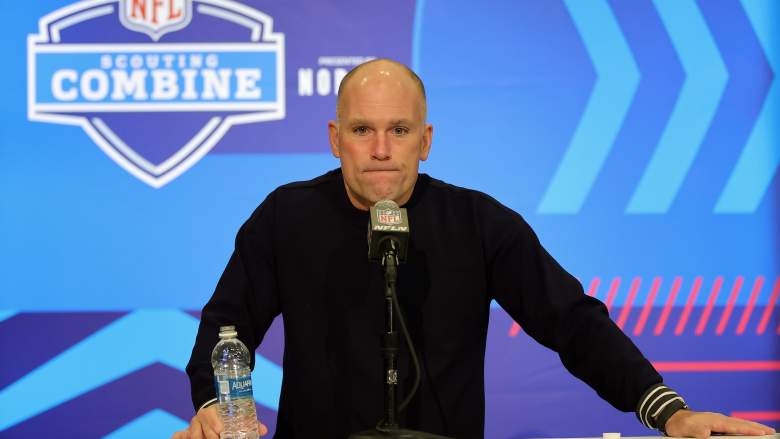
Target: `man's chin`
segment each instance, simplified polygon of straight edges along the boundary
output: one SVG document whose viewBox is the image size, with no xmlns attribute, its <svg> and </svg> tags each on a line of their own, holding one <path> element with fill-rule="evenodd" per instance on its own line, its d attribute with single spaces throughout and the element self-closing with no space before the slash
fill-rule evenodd
<svg viewBox="0 0 780 439">
<path fill-rule="evenodd" d="M 397 196 L 397 192 L 391 188 L 376 188 L 369 191 L 367 199 L 371 201 L 371 205 L 373 205 L 377 202 L 383 200 L 392 200 L 396 201 Z"/>
<path fill-rule="evenodd" d="M 379 201 L 390 200 L 396 201 L 389 197 L 375 197 L 377 198 L 372 198 L 369 200 L 368 201 L 368 206 L 370 207 L 376 205 Z"/>
<path fill-rule="evenodd" d="M 356 201 L 359 204 L 355 206 L 363 209 L 367 209 L 374 205 L 378 202 L 384 200 L 392 200 L 397 202 L 396 198 L 390 193 L 371 193 L 369 194 L 353 194 L 353 205 Z"/>
<path fill-rule="evenodd" d="M 372 203 L 372 205 L 379 201 L 386 200 L 391 200 L 397 203 L 398 202 L 397 195 L 395 192 L 388 191 L 384 192 L 376 193 L 374 198 L 372 199 L 376 200 Z"/>
</svg>

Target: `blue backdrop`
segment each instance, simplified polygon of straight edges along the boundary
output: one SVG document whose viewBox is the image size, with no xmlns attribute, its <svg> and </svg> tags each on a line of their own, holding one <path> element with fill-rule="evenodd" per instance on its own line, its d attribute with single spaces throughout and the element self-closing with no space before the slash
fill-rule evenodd
<svg viewBox="0 0 780 439">
<path fill-rule="evenodd" d="M 0 17 L 3 97 L 0 103 L 0 333 L 0 437 L 16 438 L 55 433 L 62 437 L 167 438 L 193 415 L 184 368 L 194 339 L 199 309 L 207 301 L 232 249 L 235 231 L 262 199 L 279 184 L 313 177 L 338 166 L 328 149 L 326 123 L 333 116 L 338 82 L 351 67 L 372 57 L 390 57 L 411 65 L 426 82 L 434 134 L 432 154 L 421 170 L 449 182 L 485 191 L 526 217 L 550 252 L 609 308 L 614 319 L 694 409 L 722 411 L 780 427 L 780 176 L 780 84 L 780 27 L 780 4 L 771 0 L 646 0 L 402 1 L 387 4 L 356 1 L 176 0 L 157 5 L 146 0 L 45 1 L 8 5 Z M 493 308 L 488 344 L 486 438 L 599 435 L 603 431 L 648 434 L 632 414 L 619 413 L 561 367 L 556 355 L 535 344 L 500 308 Z M 282 333 L 277 321 L 259 350 L 254 377 L 259 414 L 273 428 L 281 377 Z"/>
</svg>

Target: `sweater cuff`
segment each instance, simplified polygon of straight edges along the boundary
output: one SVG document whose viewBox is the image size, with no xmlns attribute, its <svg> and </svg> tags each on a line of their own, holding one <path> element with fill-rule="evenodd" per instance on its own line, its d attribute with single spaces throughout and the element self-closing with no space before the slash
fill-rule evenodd
<svg viewBox="0 0 780 439">
<path fill-rule="evenodd" d="M 682 397 L 672 389 L 661 383 L 654 385 L 647 390 L 640 399 L 636 411 L 637 416 L 642 424 L 649 428 L 658 430 L 664 432 L 665 423 L 678 409 L 687 409 L 688 407 Z"/>
<path fill-rule="evenodd" d="M 198 412 L 202 409 L 206 408 L 218 402 L 218 400 L 217 398 L 213 398 L 213 399 L 207 401 L 200 406 L 196 412 Z"/>
<path fill-rule="evenodd" d="M 217 399 L 217 396 L 213 384 L 209 385 L 204 385 L 196 388 L 198 381 L 191 378 L 192 394 L 192 402 L 195 412 L 208 405 L 213 401 Z"/>
</svg>

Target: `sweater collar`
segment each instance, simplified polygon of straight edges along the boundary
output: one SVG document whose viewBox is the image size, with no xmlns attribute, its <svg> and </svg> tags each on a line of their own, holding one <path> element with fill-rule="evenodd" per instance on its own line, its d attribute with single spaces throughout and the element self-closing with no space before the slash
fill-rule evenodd
<svg viewBox="0 0 780 439">
<path fill-rule="evenodd" d="M 364 211 L 357 208 L 351 203 L 347 194 L 341 169 L 337 168 L 327 173 L 331 180 L 333 187 L 333 192 L 337 200 L 335 200 L 340 210 L 346 214 L 349 219 L 350 223 L 358 224 L 362 227 L 366 227 L 368 219 L 368 211 Z M 426 174 L 419 174 L 410 198 L 404 205 L 400 206 L 409 210 L 413 210 L 420 201 L 430 181 L 430 177 Z"/>
</svg>

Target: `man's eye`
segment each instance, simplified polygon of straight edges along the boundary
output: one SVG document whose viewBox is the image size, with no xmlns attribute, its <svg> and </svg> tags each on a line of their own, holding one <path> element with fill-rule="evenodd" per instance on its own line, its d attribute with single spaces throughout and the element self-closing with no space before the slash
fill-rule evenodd
<svg viewBox="0 0 780 439">
<path fill-rule="evenodd" d="M 354 133 L 361 136 L 366 135 L 369 133 L 369 129 L 367 127 L 363 126 L 358 126 L 360 127 L 355 127 L 353 130 Z"/>
<path fill-rule="evenodd" d="M 397 136 L 401 136 L 407 134 L 409 131 L 409 129 L 405 127 L 395 127 L 393 130 L 393 134 Z"/>
</svg>

